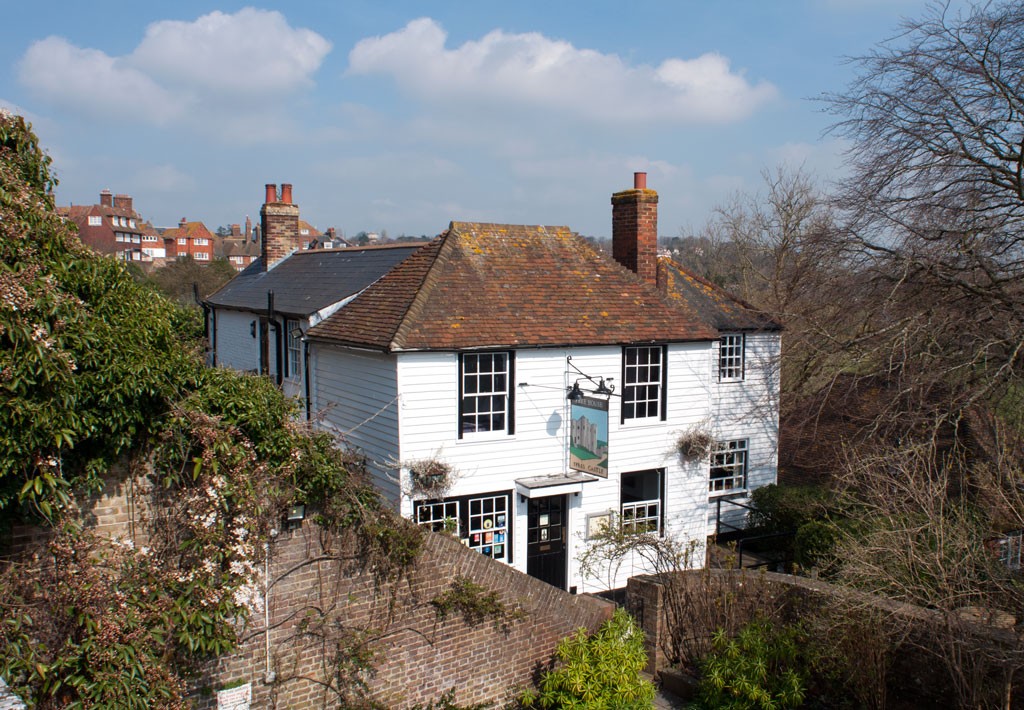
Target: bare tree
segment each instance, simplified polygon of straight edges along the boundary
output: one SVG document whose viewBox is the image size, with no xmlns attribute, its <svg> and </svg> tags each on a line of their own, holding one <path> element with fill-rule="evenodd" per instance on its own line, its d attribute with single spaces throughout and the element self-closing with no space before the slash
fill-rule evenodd
<svg viewBox="0 0 1024 710">
<path fill-rule="evenodd" d="M 965 409 L 1019 376 L 1024 338 L 1024 151 L 1024 4 L 1003 1 L 981 3 L 956 14 L 945 4 L 932 5 L 921 20 L 905 21 L 900 33 L 866 56 L 852 60 L 862 70 L 859 78 L 844 92 L 826 98 L 839 120 L 833 130 L 852 141 L 849 157 L 852 175 L 839 194 L 848 236 L 846 246 L 869 273 L 884 319 L 872 323 L 865 341 L 905 395 L 916 389 L 918 403 L 945 392 L 940 408 L 956 419 Z"/>
</svg>

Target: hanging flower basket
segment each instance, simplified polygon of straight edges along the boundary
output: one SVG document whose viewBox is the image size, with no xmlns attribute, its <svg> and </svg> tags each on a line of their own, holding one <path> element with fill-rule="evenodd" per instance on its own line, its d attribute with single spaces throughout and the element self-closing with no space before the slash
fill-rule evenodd
<svg viewBox="0 0 1024 710">
<path fill-rule="evenodd" d="M 410 472 L 413 495 L 430 498 L 442 498 L 452 482 L 452 467 L 447 463 L 434 459 L 413 462 L 408 467 Z"/>
<path fill-rule="evenodd" d="M 676 449 L 682 458 L 690 460 L 699 460 L 707 457 L 711 452 L 714 442 L 714 436 L 702 425 L 697 425 L 681 433 L 676 443 Z"/>
</svg>

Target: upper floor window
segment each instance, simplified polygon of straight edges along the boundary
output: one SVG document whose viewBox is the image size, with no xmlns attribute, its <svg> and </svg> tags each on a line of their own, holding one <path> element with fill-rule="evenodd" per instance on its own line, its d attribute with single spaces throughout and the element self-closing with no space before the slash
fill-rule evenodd
<svg viewBox="0 0 1024 710">
<path fill-rule="evenodd" d="M 487 432 L 505 432 L 511 434 L 514 429 L 512 411 L 513 398 L 511 384 L 513 377 L 513 358 L 511 352 L 489 352 L 485 353 L 465 353 L 460 355 L 460 438 L 466 433 Z"/>
<path fill-rule="evenodd" d="M 179 237 L 177 240 L 178 245 L 186 245 L 187 241 L 185 237 Z"/>
<path fill-rule="evenodd" d="M 90 215 L 88 218 L 88 226 L 102 226 L 102 217 L 97 215 Z"/>
<path fill-rule="evenodd" d="M 136 226 L 136 221 L 133 219 L 129 219 L 129 225 L 131 228 L 135 228 Z"/>
<path fill-rule="evenodd" d="M 195 252 L 193 255 L 194 259 L 198 261 L 204 261 L 209 260 L 210 257 L 208 252 Z"/>
<path fill-rule="evenodd" d="M 204 238 L 195 238 L 194 240 L 194 244 L 198 246 L 205 246 L 209 244 L 208 239 Z"/>
<path fill-rule="evenodd" d="M 711 456 L 709 490 L 713 494 L 724 494 L 734 491 L 744 490 L 746 486 L 747 460 L 748 456 L 748 441 L 744 439 L 717 442 L 712 450 Z"/>
<path fill-rule="evenodd" d="M 665 347 L 661 345 L 652 346 L 632 346 L 624 348 L 623 359 L 623 383 L 621 420 L 665 419 Z"/>
<path fill-rule="evenodd" d="M 720 341 L 719 364 L 719 381 L 731 381 L 742 380 L 744 376 L 745 342 L 745 336 L 741 334 L 728 334 L 722 336 Z"/>
<path fill-rule="evenodd" d="M 620 516 L 622 531 L 632 533 L 660 533 L 662 528 L 663 496 L 663 479 L 662 470 L 652 470 L 622 474 L 620 495 L 621 505 Z"/>
<path fill-rule="evenodd" d="M 286 320 L 287 346 L 287 360 L 288 376 L 292 378 L 296 378 L 300 376 L 301 369 L 300 366 L 302 332 L 298 320 Z"/>
</svg>

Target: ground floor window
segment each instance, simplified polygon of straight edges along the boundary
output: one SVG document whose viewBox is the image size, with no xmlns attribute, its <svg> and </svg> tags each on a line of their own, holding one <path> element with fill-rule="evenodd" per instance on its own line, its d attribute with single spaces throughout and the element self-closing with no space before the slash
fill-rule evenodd
<svg viewBox="0 0 1024 710">
<path fill-rule="evenodd" d="M 434 532 L 446 532 L 455 536 L 466 546 L 494 559 L 508 563 L 512 563 L 512 492 L 497 492 L 480 495 L 456 497 L 432 501 L 415 501 L 414 506 L 414 519 L 416 523 Z"/>
<path fill-rule="evenodd" d="M 663 518 L 664 478 L 662 470 L 655 469 L 644 471 L 623 473 L 621 479 L 621 507 L 620 516 L 622 529 L 626 532 L 647 533 L 661 533 Z"/>
<path fill-rule="evenodd" d="M 713 494 L 726 494 L 730 492 L 744 490 L 746 486 L 746 479 L 748 452 L 748 440 L 743 439 L 717 442 L 712 450 L 710 470 L 709 492 Z"/>
</svg>

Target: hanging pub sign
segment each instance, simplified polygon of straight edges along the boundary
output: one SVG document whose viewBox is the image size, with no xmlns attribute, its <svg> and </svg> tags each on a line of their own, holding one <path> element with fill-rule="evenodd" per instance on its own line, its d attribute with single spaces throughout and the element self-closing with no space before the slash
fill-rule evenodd
<svg viewBox="0 0 1024 710">
<path fill-rule="evenodd" d="M 608 478 L 608 400 L 584 396 L 572 401 L 571 408 L 570 452 L 570 468 L 602 477 Z"/>
</svg>

